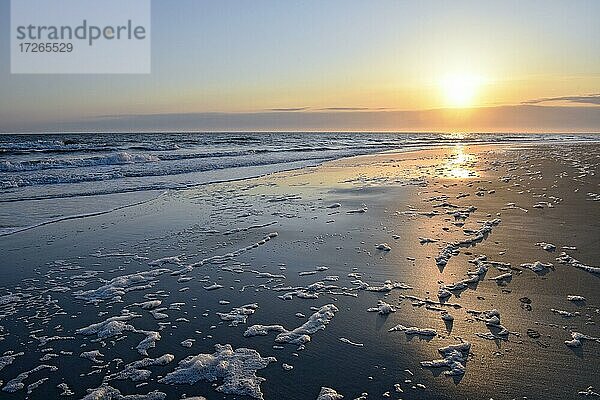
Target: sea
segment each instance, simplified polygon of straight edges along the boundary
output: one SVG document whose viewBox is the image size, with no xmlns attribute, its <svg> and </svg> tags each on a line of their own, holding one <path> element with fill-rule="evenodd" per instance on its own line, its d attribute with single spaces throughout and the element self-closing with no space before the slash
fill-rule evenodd
<svg viewBox="0 0 600 400">
<path fill-rule="evenodd" d="M 0 135 L 0 235 L 12 233 L 62 219 L 107 212 L 151 199 L 168 190 L 178 190 L 218 182 L 245 179 L 271 173 L 314 165 L 330 160 L 385 151 L 419 149 L 433 146 L 463 144 L 520 142 L 597 141 L 597 134 L 449 134 L 427 133 L 263 133 L 118 133 L 8 134 Z"/>
</svg>

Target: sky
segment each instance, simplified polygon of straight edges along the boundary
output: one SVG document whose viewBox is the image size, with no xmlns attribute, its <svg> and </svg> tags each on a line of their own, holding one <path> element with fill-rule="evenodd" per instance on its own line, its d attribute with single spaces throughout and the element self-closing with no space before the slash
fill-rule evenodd
<svg viewBox="0 0 600 400">
<path fill-rule="evenodd" d="M 0 132 L 236 130 L 453 131 L 600 132 L 600 0 L 489 1 L 315 0 L 296 1 L 238 0 L 152 0 L 151 73 L 136 75 L 37 75 L 11 74 L 9 50 L 10 0 L 0 0 Z"/>
</svg>

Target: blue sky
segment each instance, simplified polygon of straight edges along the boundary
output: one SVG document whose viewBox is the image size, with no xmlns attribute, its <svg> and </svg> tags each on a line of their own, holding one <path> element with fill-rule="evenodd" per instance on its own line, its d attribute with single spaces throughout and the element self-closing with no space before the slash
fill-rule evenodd
<svg viewBox="0 0 600 400">
<path fill-rule="evenodd" d="M 152 0 L 152 73 L 148 75 L 10 75 L 9 48 L 9 0 L 0 0 L 0 92 L 0 131 L 53 130 L 66 126 L 84 131 L 88 120 L 107 115 L 129 117 L 141 115 L 220 112 L 225 113 L 254 113 L 276 108 L 308 107 L 312 110 L 329 107 L 366 107 L 418 112 L 447 107 L 438 82 L 447 74 L 475 74 L 485 78 L 471 107 L 516 106 L 531 99 L 600 94 L 600 1 L 289 1 L 176 1 Z M 285 129 L 274 120 L 273 129 Z"/>
</svg>

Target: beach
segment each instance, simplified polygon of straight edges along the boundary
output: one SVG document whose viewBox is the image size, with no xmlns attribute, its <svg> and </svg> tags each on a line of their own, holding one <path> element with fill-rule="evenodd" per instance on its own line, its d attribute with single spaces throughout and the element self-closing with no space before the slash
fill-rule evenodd
<svg viewBox="0 0 600 400">
<path fill-rule="evenodd" d="M 262 170 L 194 185 L 183 179 L 176 187 L 150 186 L 126 199 L 127 191 L 94 192 L 80 199 L 94 200 L 96 215 L 46 213 L 19 225 L 11 218 L 50 198 L 33 198 L 4 212 L 8 228 L 0 239 L 4 267 L 0 271 L 0 398 L 109 398 L 137 394 L 136 399 L 177 399 L 201 396 L 207 399 L 380 399 L 566 399 L 597 395 L 600 364 L 599 293 L 600 261 L 600 147 L 596 141 L 567 140 L 554 142 L 438 143 L 434 146 L 400 149 L 386 145 L 360 153 L 283 159 L 276 170 Z"/>
</svg>

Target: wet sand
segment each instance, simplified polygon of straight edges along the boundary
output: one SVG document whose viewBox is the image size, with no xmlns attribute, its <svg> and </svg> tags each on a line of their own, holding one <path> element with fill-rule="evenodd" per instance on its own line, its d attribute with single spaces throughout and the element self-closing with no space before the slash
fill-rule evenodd
<svg viewBox="0 0 600 400">
<path fill-rule="evenodd" d="M 65 382 L 78 399 L 130 362 L 167 355 L 145 380 L 113 379 L 104 382 L 124 394 L 152 394 L 148 398 L 203 396 L 208 399 L 243 398 L 242 392 L 267 399 L 314 399 L 325 386 L 352 400 L 368 392 L 368 398 L 437 399 L 556 399 L 577 398 L 597 381 L 600 370 L 598 317 L 600 304 L 598 262 L 600 258 L 599 145 L 570 143 L 561 145 L 456 146 L 413 152 L 394 152 L 344 159 L 318 166 L 247 180 L 166 193 L 152 202 L 94 217 L 60 222 L 0 238 L 4 267 L 0 271 L 0 357 L 24 352 L 0 370 L 2 398 L 54 398 L 65 390 L 56 386 Z M 215 375 L 217 386 L 231 381 L 217 392 L 206 371 L 179 364 L 185 357 L 215 353 L 215 344 L 252 349 L 253 368 L 226 369 Z M 132 328 L 104 338 L 80 329 L 124 314 Z M 454 353 L 452 368 L 430 368 L 420 362 L 445 359 L 438 349 L 469 342 L 468 354 Z M 40 365 L 57 366 L 32 372 L 15 392 L 5 390 L 13 378 Z M 256 336 L 244 333 L 253 325 L 280 325 L 285 329 Z M 158 332 L 160 337 L 144 356 L 137 347 L 149 332 Z M 574 331 L 588 336 L 577 347 L 570 341 Z M 95 361 L 79 355 L 96 349 L 103 355 Z M 319 311 L 330 303 L 337 310 L 324 317 Z M 289 332 L 303 333 L 302 340 L 291 340 Z M 572 295 L 583 296 L 585 301 L 568 300 Z M 160 299 L 161 305 L 140 305 Z"/>
</svg>

